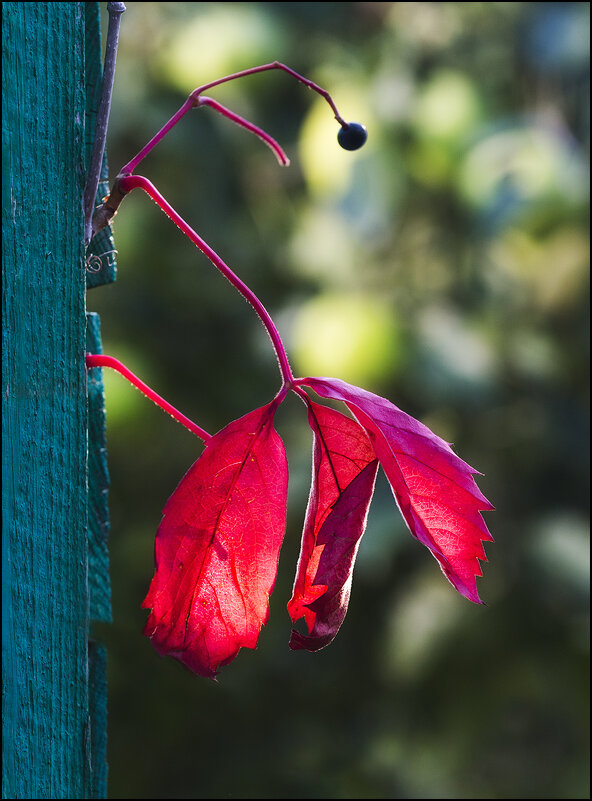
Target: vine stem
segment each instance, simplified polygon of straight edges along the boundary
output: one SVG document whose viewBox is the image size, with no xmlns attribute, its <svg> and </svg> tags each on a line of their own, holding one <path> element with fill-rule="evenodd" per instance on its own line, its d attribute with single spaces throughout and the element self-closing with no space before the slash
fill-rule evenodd
<svg viewBox="0 0 592 801">
<path fill-rule="evenodd" d="M 203 106 L 209 106 L 235 123 L 258 136 L 271 148 L 281 166 L 288 166 L 290 162 L 287 156 L 277 141 L 261 128 L 242 117 L 211 98 L 204 96 L 194 99 L 191 95 L 181 107 L 171 118 L 139 152 L 136 156 L 121 169 L 120 175 L 131 175 L 137 166 L 169 131 L 178 123 L 187 112 L 196 107 Z"/>
<path fill-rule="evenodd" d="M 212 436 L 180 412 L 146 384 L 126 367 L 123 363 L 113 357 L 101 354 L 96 355 L 86 354 L 86 364 L 88 368 L 104 367 L 108 367 L 117 371 L 151 400 L 194 434 L 205 442 Z"/>
<path fill-rule="evenodd" d="M 241 117 L 210 98 L 200 96 L 204 91 L 224 83 L 253 74 L 276 69 L 282 70 L 324 98 L 332 109 L 335 118 L 343 128 L 348 128 L 349 124 L 341 116 L 329 92 L 282 63 L 276 61 L 234 73 L 203 85 L 192 91 L 188 98 L 181 107 L 142 149 L 120 171 L 120 175 L 131 175 L 138 165 L 158 143 L 180 120 L 190 109 L 204 105 L 208 105 L 231 120 L 257 135 L 271 147 L 280 163 L 285 166 L 289 165 L 289 160 L 280 146 L 273 138 L 259 127 Z"/>
<path fill-rule="evenodd" d="M 281 62 L 276 61 L 266 64 L 240 71 L 200 86 L 191 93 L 191 96 L 197 97 L 204 91 L 221 84 L 242 77 L 266 71 L 277 69 L 284 71 L 309 88 L 316 92 L 324 98 L 330 106 L 334 114 L 335 119 L 339 122 L 341 126 L 347 128 L 348 124 L 341 116 L 329 92 L 325 90 L 317 84 L 301 75 Z"/>
<path fill-rule="evenodd" d="M 148 154 L 154 147 L 180 120 L 189 111 L 195 106 L 194 99 L 190 96 L 181 107 L 144 147 L 140 150 L 136 156 L 121 169 L 120 174 L 125 175 L 131 175 L 136 167 Z"/>
<path fill-rule="evenodd" d="M 232 270 L 223 260 L 194 230 L 175 210 L 148 179 L 142 176 L 124 175 L 116 178 L 116 185 L 123 195 L 137 188 L 141 189 L 149 195 L 163 211 L 229 281 L 246 300 L 251 304 L 270 336 L 278 361 L 284 387 L 291 388 L 295 380 L 290 367 L 285 347 L 278 330 L 263 304 L 255 294 Z"/>
</svg>

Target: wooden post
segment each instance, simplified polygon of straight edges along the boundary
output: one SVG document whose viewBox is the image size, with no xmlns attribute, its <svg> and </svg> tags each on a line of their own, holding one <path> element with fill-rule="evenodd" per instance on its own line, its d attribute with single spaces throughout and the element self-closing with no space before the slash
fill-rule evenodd
<svg viewBox="0 0 592 801">
<path fill-rule="evenodd" d="M 108 578 L 106 574 L 106 517 L 89 527 L 88 508 L 96 512 L 96 493 L 105 502 L 106 474 L 99 469 L 88 474 L 85 288 L 86 284 L 82 202 L 92 118 L 92 97 L 101 73 L 93 80 L 89 71 L 99 57 L 97 3 L 61 2 L 3 2 L 3 429 L 3 798 L 97 798 L 106 796 L 105 654 L 89 637 L 90 618 L 106 620 L 110 617 Z M 90 440 L 100 450 L 101 419 Z M 85 35 L 94 24 L 96 29 L 91 48 Z M 97 335 L 96 322 L 90 324 L 91 337 Z M 90 479 L 94 500 L 86 496 Z M 95 395 L 94 408 L 102 411 Z"/>
</svg>

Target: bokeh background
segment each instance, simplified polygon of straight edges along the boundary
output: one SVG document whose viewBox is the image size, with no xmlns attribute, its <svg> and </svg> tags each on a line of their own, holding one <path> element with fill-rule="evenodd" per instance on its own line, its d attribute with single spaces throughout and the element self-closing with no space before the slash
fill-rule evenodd
<svg viewBox="0 0 592 801">
<path fill-rule="evenodd" d="M 254 3 L 128 2 L 122 28 L 108 148 L 112 177 L 174 112 L 193 88 L 227 73 L 278 59 L 329 89 L 345 117 L 368 125 L 366 148 L 349 154 L 336 144 L 337 125 L 324 101 L 280 71 L 258 75 L 212 90 L 209 94 L 265 128 L 282 143 L 293 163 L 281 169 L 265 145 L 208 108 L 192 112 L 149 156 L 140 169 L 261 297 L 285 336 L 296 374 L 335 375 L 383 395 L 430 426 L 483 474 L 478 484 L 498 509 L 485 515 L 494 537 L 478 590 L 488 606 L 475 606 L 455 593 L 428 552 L 406 530 L 384 479 L 380 477 L 357 564 L 348 616 L 334 644 L 316 655 L 288 650 L 290 623 L 285 606 L 290 597 L 310 479 L 311 439 L 303 406 L 295 397 L 278 412 L 277 426 L 286 443 L 291 474 L 287 530 L 269 620 L 256 651 L 242 651 L 215 683 L 192 675 L 173 659 L 159 657 L 141 631 L 147 614 L 140 607 L 153 573 L 153 540 L 165 501 L 201 450 L 201 443 L 113 373 L 106 376 L 112 527 L 113 625 L 97 628 L 109 651 L 109 779 L 111 798 L 589 798 L 589 667 L 588 432 L 589 3 L 362 2 Z M 89 291 L 87 306 L 101 314 L 105 351 L 121 360 L 211 433 L 273 397 L 280 383 L 271 345 L 250 307 L 143 193 L 132 194 L 114 221 L 119 273 L 116 284 Z"/>
</svg>

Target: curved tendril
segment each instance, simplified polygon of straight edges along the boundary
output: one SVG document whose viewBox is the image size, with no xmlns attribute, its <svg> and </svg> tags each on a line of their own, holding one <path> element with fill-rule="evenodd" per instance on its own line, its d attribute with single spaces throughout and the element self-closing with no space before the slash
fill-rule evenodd
<svg viewBox="0 0 592 801">
<path fill-rule="evenodd" d="M 277 141 L 261 128 L 242 117 L 209 97 L 204 96 L 200 96 L 197 102 L 199 106 L 204 105 L 209 106 L 240 126 L 253 133 L 265 142 L 272 150 L 281 166 L 289 166 L 290 162 L 289 159 Z"/>
</svg>

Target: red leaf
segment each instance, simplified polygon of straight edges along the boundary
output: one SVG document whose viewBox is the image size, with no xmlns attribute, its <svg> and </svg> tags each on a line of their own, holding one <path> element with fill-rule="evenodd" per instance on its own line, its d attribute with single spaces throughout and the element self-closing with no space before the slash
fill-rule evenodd
<svg viewBox="0 0 592 801">
<path fill-rule="evenodd" d="M 335 637 L 347 612 L 355 557 L 366 525 L 368 509 L 373 492 L 378 462 L 369 440 L 363 428 L 353 420 L 336 411 L 309 401 L 309 422 L 314 434 L 313 477 L 304 527 L 301 550 L 293 593 L 287 608 L 293 622 L 304 617 L 309 633 L 309 637 L 293 630 L 289 646 L 293 649 L 319 650 L 329 644 Z"/>
<path fill-rule="evenodd" d="M 208 440 L 204 452 L 188 471 L 166 504 L 156 538 L 155 555 L 156 571 L 143 606 L 152 610 L 144 631 L 159 653 L 174 656 L 195 672 L 213 678 L 219 667 L 231 661 L 242 647 L 255 648 L 261 627 L 267 622 L 269 611 L 268 599 L 275 581 L 279 554 L 285 528 L 288 470 L 284 446 L 273 426 L 273 415 L 277 404 L 273 402 L 233 422 Z"/>
<path fill-rule="evenodd" d="M 461 594 L 476 603 L 481 603 L 477 590 L 475 577 L 483 574 L 478 560 L 487 560 L 481 540 L 493 540 L 479 512 L 494 508 L 479 490 L 472 476 L 478 472 L 459 458 L 448 444 L 434 434 L 424 425 L 400 410 L 386 399 L 337 379 L 323 378 L 306 378 L 298 382 L 310 387 L 321 396 L 344 401 L 368 433 L 374 449 L 391 485 L 396 501 L 413 536 L 429 548 L 449 580 Z"/>
</svg>

